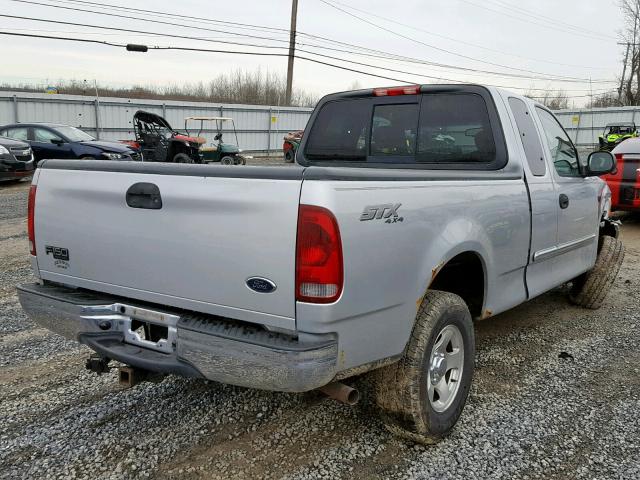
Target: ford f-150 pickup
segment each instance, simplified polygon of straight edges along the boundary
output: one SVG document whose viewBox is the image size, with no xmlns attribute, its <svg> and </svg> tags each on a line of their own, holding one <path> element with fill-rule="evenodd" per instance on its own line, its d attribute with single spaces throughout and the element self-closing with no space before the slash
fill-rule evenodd
<svg viewBox="0 0 640 480">
<path fill-rule="evenodd" d="M 616 169 L 610 152 L 596 152 L 581 160 L 571 140 L 549 109 L 517 94 L 474 85 L 427 85 L 370 89 L 328 95 L 314 108 L 292 168 L 157 164 L 129 162 L 45 160 L 33 178 L 27 209 L 31 260 L 38 282 L 17 287 L 23 309 L 40 325 L 89 346 L 94 352 L 87 366 L 100 373 L 112 359 L 126 365 L 129 373 L 177 374 L 261 389 L 299 392 L 345 385 L 339 381 L 356 376 L 363 378 L 390 431 L 427 444 L 445 436 L 458 420 L 468 396 L 474 367 L 474 319 L 486 319 L 563 284 L 570 284 L 570 300 L 587 308 L 599 308 L 619 269 L 624 254 L 616 223 L 609 220 L 610 191 L 599 177 Z"/>
</svg>

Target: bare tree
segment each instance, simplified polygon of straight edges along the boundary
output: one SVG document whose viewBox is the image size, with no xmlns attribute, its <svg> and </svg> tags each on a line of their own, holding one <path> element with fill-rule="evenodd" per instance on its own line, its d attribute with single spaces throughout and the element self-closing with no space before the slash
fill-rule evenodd
<svg viewBox="0 0 640 480">
<path fill-rule="evenodd" d="M 543 94 L 539 94 L 529 91 L 524 95 L 535 100 L 541 103 L 549 108 L 553 110 L 565 109 L 568 108 L 568 104 L 569 100 L 568 96 L 566 92 L 562 90 L 553 91 L 549 90 L 545 90 Z"/>
<path fill-rule="evenodd" d="M 618 99 L 617 93 L 609 92 L 592 97 L 594 98 L 587 103 L 587 108 L 603 108 L 619 106 L 622 104 Z"/>
<path fill-rule="evenodd" d="M 624 105 L 636 105 L 640 104 L 640 51 L 638 42 L 640 41 L 640 0 L 620 0 L 620 6 L 623 13 L 624 23 L 624 27 L 621 33 L 621 40 L 624 45 L 625 51 L 628 47 L 628 54 L 625 55 L 625 63 L 623 67 L 623 73 L 621 81 L 622 89 L 620 92 L 620 102 Z"/>
<path fill-rule="evenodd" d="M 136 85 L 124 88 L 98 86 L 99 95 L 103 97 L 119 97 L 141 99 L 157 99 L 187 101 L 200 101 L 216 103 L 270 105 L 278 106 L 284 104 L 286 81 L 284 77 L 271 72 L 237 70 L 226 74 L 222 74 L 207 82 L 201 82 L 181 84 L 170 84 L 162 86 L 146 85 Z M 51 86 L 56 87 L 57 93 L 94 96 L 95 92 L 94 88 L 87 88 L 87 82 L 78 80 L 56 81 L 53 85 L 43 84 L 11 84 L 5 83 L 0 85 L 0 90 L 27 91 L 43 92 L 46 87 Z M 294 89 L 292 96 L 292 105 L 303 106 L 313 106 L 317 103 L 318 95 L 299 89 Z"/>
</svg>

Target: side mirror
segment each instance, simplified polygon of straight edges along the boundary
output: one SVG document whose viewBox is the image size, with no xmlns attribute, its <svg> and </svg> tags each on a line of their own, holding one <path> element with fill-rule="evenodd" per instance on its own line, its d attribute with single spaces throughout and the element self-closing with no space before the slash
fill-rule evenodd
<svg viewBox="0 0 640 480">
<path fill-rule="evenodd" d="M 586 176 L 599 176 L 616 172 L 616 162 L 613 154 L 607 151 L 596 151 L 598 152 L 593 152 L 588 156 L 587 165 L 587 171 Z"/>
<path fill-rule="evenodd" d="M 51 138 L 50 142 L 58 146 L 60 146 L 65 143 L 64 141 L 60 139 L 54 139 L 56 138 L 52 139 Z"/>
</svg>

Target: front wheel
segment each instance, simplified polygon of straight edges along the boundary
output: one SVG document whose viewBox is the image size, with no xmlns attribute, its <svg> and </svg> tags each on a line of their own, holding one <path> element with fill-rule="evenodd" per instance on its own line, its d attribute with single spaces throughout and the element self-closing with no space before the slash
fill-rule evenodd
<svg viewBox="0 0 640 480">
<path fill-rule="evenodd" d="M 221 158 L 220 163 L 223 165 L 234 165 L 234 160 L 232 156 L 226 155 Z"/>
<path fill-rule="evenodd" d="M 194 162 L 193 158 L 192 158 L 188 155 L 184 153 L 177 153 L 173 158 L 173 163 L 178 163 L 193 164 Z"/>
<path fill-rule="evenodd" d="M 458 295 L 439 291 L 428 291 L 419 309 L 411 337 L 401 360 L 395 364 L 380 369 L 371 373 L 376 403 L 381 410 L 385 425 L 392 433 L 420 443 L 429 444 L 437 442 L 449 433 L 459 418 L 466 402 L 472 380 L 474 367 L 475 341 L 471 315 L 465 302 Z"/>
</svg>

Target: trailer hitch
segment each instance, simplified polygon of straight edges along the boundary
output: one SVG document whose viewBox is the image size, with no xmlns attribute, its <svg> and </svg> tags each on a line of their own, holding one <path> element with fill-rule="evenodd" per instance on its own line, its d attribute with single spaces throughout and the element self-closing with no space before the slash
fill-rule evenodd
<svg viewBox="0 0 640 480">
<path fill-rule="evenodd" d="M 103 357 L 97 354 L 92 354 L 87 360 L 85 365 L 87 369 L 99 375 L 104 373 L 108 373 L 110 369 L 109 365 L 110 359 L 106 357 Z"/>
</svg>

